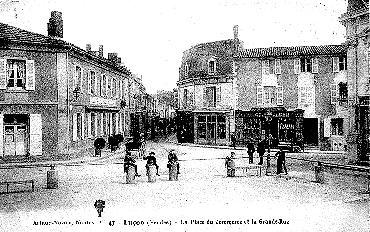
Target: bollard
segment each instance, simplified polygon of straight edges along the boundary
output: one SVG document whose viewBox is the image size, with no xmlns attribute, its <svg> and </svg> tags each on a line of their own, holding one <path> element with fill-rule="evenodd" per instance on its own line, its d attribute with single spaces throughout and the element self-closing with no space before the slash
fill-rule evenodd
<svg viewBox="0 0 370 232">
<path fill-rule="evenodd" d="M 47 189 L 54 189 L 58 188 L 58 174 L 56 170 L 54 170 L 54 165 L 52 165 L 50 170 L 47 171 Z"/>
<path fill-rule="evenodd" d="M 319 164 L 314 167 L 315 169 L 315 174 L 316 182 L 319 183 L 324 183 L 325 179 L 324 181 L 324 176 L 323 167 L 321 163 L 319 162 L 317 163 Z"/>
<path fill-rule="evenodd" d="M 148 182 L 155 182 L 156 180 L 156 166 L 154 165 L 148 165 L 147 168 L 148 166 L 147 170 Z"/>
<path fill-rule="evenodd" d="M 135 183 L 135 175 L 136 175 L 135 171 L 135 167 L 131 165 L 129 165 L 127 166 L 126 179 L 126 183 L 129 184 Z"/>
<path fill-rule="evenodd" d="M 177 164 L 179 163 L 175 162 L 172 162 L 168 164 L 169 166 L 169 180 L 172 181 L 177 181 L 178 179 L 178 171 L 177 166 L 178 168 Z"/>
</svg>

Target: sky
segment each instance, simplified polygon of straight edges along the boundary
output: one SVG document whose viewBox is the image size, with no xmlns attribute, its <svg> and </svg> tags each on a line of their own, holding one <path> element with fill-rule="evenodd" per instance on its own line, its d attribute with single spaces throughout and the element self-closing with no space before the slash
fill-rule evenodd
<svg viewBox="0 0 370 232">
<path fill-rule="evenodd" d="M 85 49 L 87 43 L 92 44 L 92 50 L 97 50 L 100 44 L 104 45 L 104 54 L 106 58 L 108 52 L 117 52 L 126 66 L 135 74 L 142 76 L 144 85 L 148 93 L 154 93 L 159 90 L 170 90 L 176 87 L 177 80 L 183 52 L 196 44 L 233 38 L 233 25 L 239 25 L 239 37 L 244 43 L 244 48 L 334 44 L 339 44 L 345 42 L 345 29 L 338 19 L 346 10 L 347 0 L 187 0 L 85 0 L 0 0 L 0 21 L 30 31 L 47 35 L 47 23 L 52 10 L 62 11 L 64 24 L 64 40 Z"/>
</svg>

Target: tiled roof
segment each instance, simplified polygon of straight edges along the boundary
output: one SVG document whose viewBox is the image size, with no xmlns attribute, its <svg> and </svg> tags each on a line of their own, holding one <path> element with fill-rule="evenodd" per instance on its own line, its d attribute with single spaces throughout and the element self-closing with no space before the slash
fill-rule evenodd
<svg viewBox="0 0 370 232">
<path fill-rule="evenodd" d="M 284 47 L 280 47 L 258 48 L 246 49 L 236 54 L 236 58 L 250 58 L 271 57 L 294 56 L 309 55 L 324 55 L 337 54 L 346 53 L 347 49 L 346 45 L 322 45 L 320 46 L 306 46 Z"/>
<path fill-rule="evenodd" d="M 68 45 L 65 41 L 58 39 L 31 32 L 2 23 L 0 23 L 0 45 L 4 45 L 8 42 L 16 43 L 20 43 L 50 45 Z"/>
<path fill-rule="evenodd" d="M 125 67 L 119 66 L 114 65 L 111 61 L 105 58 L 100 57 L 86 51 L 76 46 L 61 39 L 51 37 L 28 31 L 15 27 L 2 23 L 0 23 L 0 47 L 5 46 L 9 43 L 31 44 L 36 45 L 46 46 L 56 48 L 70 48 L 74 51 L 82 55 L 86 55 L 92 58 L 100 61 L 110 65 L 115 68 L 129 75 L 132 73 Z"/>
</svg>

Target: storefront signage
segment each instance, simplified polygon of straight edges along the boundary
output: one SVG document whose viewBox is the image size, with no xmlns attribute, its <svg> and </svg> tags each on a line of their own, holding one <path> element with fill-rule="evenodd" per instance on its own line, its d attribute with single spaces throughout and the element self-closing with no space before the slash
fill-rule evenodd
<svg viewBox="0 0 370 232">
<path fill-rule="evenodd" d="M 275 114 L 274 112 L 274 117 L 283 118 L 285 118 L 290 117 L 290 113 L 288 112 L 276 112 Z"/>
<path fill-rule="evenodd" d="M 92 105 L 99 106 L 112 107 L 116 107 L 117 105 L 117 101 L 112 99 L 107 99 L 99 97 L 90 97 L 90 104 Z"/>
<path fill-rule="evenodd" d="M 295 128 L 293 124 L 280 124 L 279 128 L 280 126 L 280 129 L 285 129 L 288 130 L 286 129 L 290 130 L 294 130 Z"/>
</svg>

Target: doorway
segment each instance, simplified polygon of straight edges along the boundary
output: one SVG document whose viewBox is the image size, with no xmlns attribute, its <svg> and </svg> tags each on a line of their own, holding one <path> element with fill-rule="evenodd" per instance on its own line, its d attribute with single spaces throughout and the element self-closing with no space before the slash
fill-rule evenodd
<svg viewBox="0 0 370 232">
<path fill-rule="evenodd" d="M 4 115 L 4 156 L 24 156 L 27 154 L 28 144 L 28 123 L 29 119 L 28 115 L 18 114 L 20 115 L 14 115 L 8 114 L 10 115 Z"/>
<path fill-rule="evenodd" d="M 303 121 L 303 130 L 304 144 L 314 146 L 318 146 L 318 119 L 316 118 L 304 118 Z"/>
</svg>

